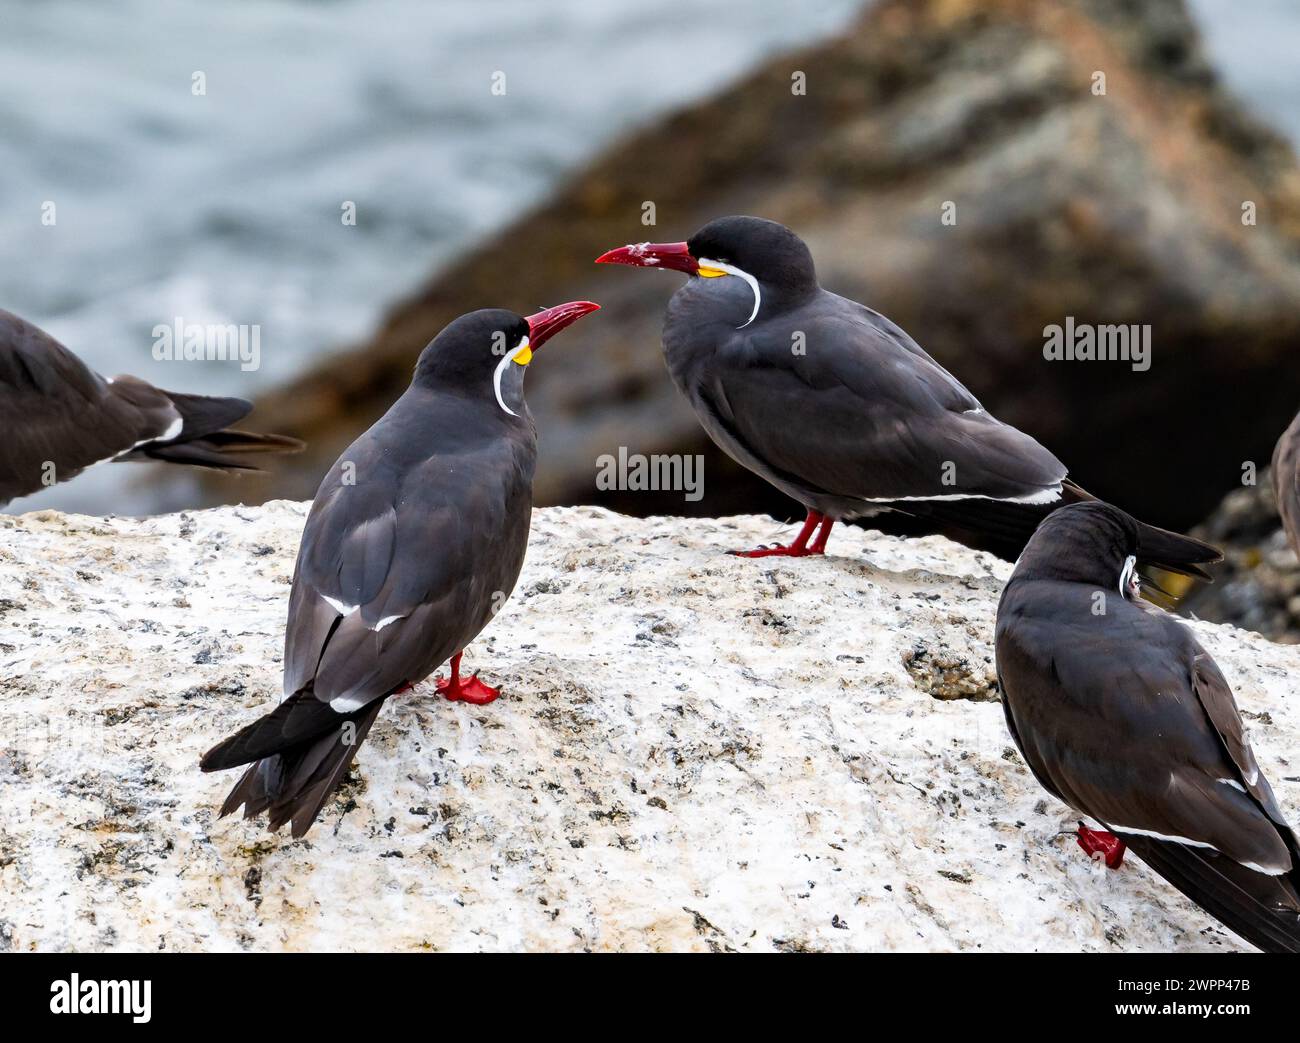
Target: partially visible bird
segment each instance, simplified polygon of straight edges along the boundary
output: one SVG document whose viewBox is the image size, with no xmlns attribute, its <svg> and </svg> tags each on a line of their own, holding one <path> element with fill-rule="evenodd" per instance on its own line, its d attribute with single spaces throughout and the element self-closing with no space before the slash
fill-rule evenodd
<svg viewBox="0 0 1300 1043">
<path fill-rule="evenodd" d="M 1272 480 L 1278 508 L 1290 545 L 1295 553 L 1300 558 L 1300 413 L 1295 418 L 1280 438 L 1273 453 L 1271 469 Z"/>
<path fill-rule="evenodd" d="M 1127 847 L 1188 898 L 1252 944 L 1269 951 L 1300 952 L 1300 847 L 1257 763 L 1229 683 L 1187 626 L 1163 611 L 1139 601 L 1135 564 L 1141 527 L 1123 511 L 1095 501 L 1063 507 L 1045 519 L 1027 545 L 1000 599 L 996 627 L 996 666 L 1008 728 L 1036 779 L 1059 800 L 1102 825 L 1102 831 L 1079 825 L 1078 844 L 1117 869 Z"/>
<path fill-rule="evenodd" d="M 304 443 L 286 436 L 254 434 L 229 427 L 251 412 L 252 404 L 243 399 L 168 392 L 130 375 L 104 379 L 55 339 L 11 312 L 0 310 L 0 414 L 8 420 L 4 438 L 0 440 L 0 504 L 70 479 L 96 463 L 153 460 L 231 471 L 258 471 L 254 455 L 300 452 Z"/>
<path fill-rule="evenodd" d="M 596 261 L 675 270 L 690 276 L 668 304 L 662 340 L 670 374 L 712 439 L 731 457 L 804 505 L 808 516 L 794 544 L 745 552 L 748 556 L 821 554 L 834 523 L 890 509 L 929 519 L 962 540 L 1014 561 L 1042 517 L 1064 504 L 1093 498 L 1066 478 L 1066 466 L 1030 436 L 991 417 L 972 394 L 886 316 L 820 287 L 808 246 L 787 227 L 761 218 L 739 216 L 716 219 L 683 243 L 630 245 L 609 251 Z M 1142 524 L 1139 560 L 1178 572 L 1205 578 L 1201 564 L 1221 559 L 1218 550 L 1197 540 Z"/>
<path fill-rule="evenodd" d="M 460 672 L 461 653 L 505 604 L 521 571 L 530 529 L 537 432 L 522 395 L 525 368 L 544 341 L 598 306 L 578 300 L 525 317 L 501 309 L 480 310 L 456 318 L 420 354 L 410 387 L 383 416 L 342 454 L 320 485 L 303 532 L 289 604 L 285 641 L 283 698 L 276 709 L 206 752 L 201 770 L 216 771 L 251 763 L 220 810 L 223 817 L 243 805 L 245 819 L 267 811 L 271 831 L 291 820 L 293 837 L 304 836 L 343 776 L 387 698 L 423 680 L 450 658 L 450 677 L 436 686 L 449 699 L 484 705 L 498 697 L 498 690 Z"/>
</svg>

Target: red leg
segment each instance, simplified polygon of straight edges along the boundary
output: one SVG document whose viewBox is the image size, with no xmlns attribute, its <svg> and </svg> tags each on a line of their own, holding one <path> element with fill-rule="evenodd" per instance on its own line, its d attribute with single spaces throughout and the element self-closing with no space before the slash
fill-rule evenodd
<svg viewBox="0 0 1300 1043">
<path fill-rule="evenodd" d="M 836 520 L 828 516 L 821 516 L 820 527 L 816 537 L 808 550 L 809 554 L 823 555 L 832 528 Z"/>
<path fill-rule="evenodd" d="M 478 679 L 477 672 L 467 679 L 460 678 L 460 666 L 463 650 L 454 655 L 450 661 L 451 673 L 448 679 L 436 678 L 435 687 L 450 701 L 463 701 L 476 705 L 485 705 L 497 699 L 500 693 L 499 689 L 488 686 Z"/>
<path fill-rule="evenodd" d="M 734 555 L 750 558 L 757 558 L 769 556 L 787 556 L 796 557 L 824 553 L 824 548 L 832 520 L 817 512 L 809 510 L 805 522 L 794 542 L 788 547 L 778 544 L 772 547 L 762 547 L 748 551 L 738 551 L 728 552 Z M 824 533 L 818 536 L 818 541 L 811 549 L 808 545 L 808 540 L 812 536 L 814 529 L 824 524 Z"/>
<path fill-rule="evenodd" d="M 1077 844 L 1091 858 L 1095 859 L 1100 855 L 1109 869 L 1117 869 L 1121 866 L 1126 846 L 1120 838 L 1109 832 L 1090 829 L 1080 824 L 1077 831 Z"/>
</svg>

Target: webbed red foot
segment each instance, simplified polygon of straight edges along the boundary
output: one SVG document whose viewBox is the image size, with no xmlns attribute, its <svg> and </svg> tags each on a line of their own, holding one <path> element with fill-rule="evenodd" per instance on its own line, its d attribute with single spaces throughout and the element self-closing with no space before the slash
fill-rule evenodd
<svg viewBox="0 0 1300 1043">
<path fill-rule="evenodd" d="M 449 678 L 435 678 L 435 687 L 449 701 L 463 701 L 476 705 L 485 705 L 499 698 L 500 690 L 490 686 L 481 681 L 476 673 L 467 678 L 460 677 L 460 663 L 463 652 L 458 652 L 451 660 L 451 674 Z"/>
<path fill-rule="evenodd" d="M 758 558 L 772 556 L 784 556 L 795 557 L 824 554 L 826 545 L 834 520 L 817 512 L 809 510 L 804 524 L 794 542 L 788 546 L 778 544 L 771 547 L 761 547 L 747 551 L 732 551 L 728 554 L 749 558 Z M 808 540 L 813 536 L 814 529 L 818 529 L 816 537 L 810 545 Z"/>
<path fill-rule="evenodd" d="M 746 551 L 728 551 L 729 555 L 750 558 L 758 558 L 770 556 L 788 556 L 793 557 L 806 556 L 816 553 L 824 553 L 795 545 L 787 546 L 778 544 L 770 547 L 761 547 Z"/>
<path fill-rule="evenodd" d="M 1090 829 L 1080 823 L 1077 832 L 1077 844 L 1091 858 L 1095 860 L 1100 857 L 1109 869 L 1117 869 L 1121 866 L 1126 848 L 1124 842 L 1117 836 L 1109 832 Z"/>
</svg>

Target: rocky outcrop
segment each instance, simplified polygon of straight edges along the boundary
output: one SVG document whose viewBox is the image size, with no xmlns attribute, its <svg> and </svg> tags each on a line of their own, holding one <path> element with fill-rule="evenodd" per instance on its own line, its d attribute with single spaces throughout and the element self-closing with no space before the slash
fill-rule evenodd
<svg viewBox="0 0 1300 1043">
<path fill-rule="evenodd" d="M 1258 632 L 1271 639 L 1288 643 L 1300 643 L 1300 564 L 1289 545 L 1279 517 L 1270 474 L 1266 469 L 1254 485 L 1245 485 L 1229 494 L 1195 533 L 1224 550 L 1224 562 L 1213 567 L 1215 582 L 1191 591 L 1182 609 L 1204 619 L 1232 624 Z"/>
<path fill-rule="evenodd" d="M 538 490 L 542 502 L 597 502 L 632 513 L 790 511 L 789 501 L 715 452 L 666 378 L 658 347 L 660 315 L 676 279 L 592 266 L 599 251 L 629 241 L 682 238 L 708 219 L 729 212 L 759 213 L 790 223 L 812 244 L 824 285 L 884 310 L 956 373 L 1002 418 L 1033 433 L 1068 463 L 1081 483 L 1154 522 L 1182 528 L 1200 521 L 1237 478 L 1241 459 L 1263 459 L 1300 399 L 1300 369 L 1290 364 L 1300 332 L 1300 179 L 1290 147 L 1242 113 L 1217 85 L 1181 1 L 887 0 L 871 6 L 843 38 L 773 60 L 731 88 L 628 137 L 576 176 L 549 203 L 457 262 L 396 309 L 370 342 L 323 362 L 318 369 L 258 403 L 281 429 L 310 440 L 312 453 L 262 487 L 268 495 L 308 496 L 341 448 L 401 393 L 420 348 L 454 314 L 488 304 L 520 308 L 580 297 L 598 299 L 606 310 L 539 357 L 528 391 L 544 442 Z M 597 489 L 595 460 L 623 444 L 635 452 L 704 452 L 707 477 L 703 501 Z M 1043 328 L 1070 318 L 1081 324 L 1145 324 L 1151 327 L 1151 369 L 1136 373 L 1123 363 L 1045 361 Z M 645 202 L 655 203 L 657 224 L 640 223 Z M 806 74 L 806 95 L 792 94 L 792 75 Z M 1253 204 L 1257 224 L 1242 224 L 1245 203 Z M 1093 94 L 1096 73 L 1105 73 L 1105 96 Z M 942 221 L 951 202 L 957 223 Z"/>
<path fill-rule="evenodd" d="M 284 611 L 305 504 L 278 502 L 135 521 L 42 513 L 0 521 L 0 948 L 15 950 L 591 949 L 800 950 L 1224 950 L 1244 947 L 1133 860 L 1116 873 L 1096 869 L 1063 833 L 1076 817 L 1037 787 L 1012 747 L 998 703 L 987 700 L 995 603 L 1009 566 L 935 538 L 910 542 L 869 532 L 836 533 L 827 559 L 740 561 L 721 552 L 778 535 L 767 519 L 633 520 L 592 508 L 539 510 L 523 575 L 511 601 L 467 655 L 506 695 L 487 708 L 445 703 L 427 683 L 384 710 L 347 782 L 304 841 L 267 834 L 259 824 L 214 817 L 233 777 L 200 774 L 199 753 L 277 699 Z M 1300 652 L 1224 626 L 1195 627 L 1232 682 L 1282 806 L 1300 812 L 1300 775 L 1287 758 L 1300 748 L 1300 714 L 1293 690 Z"/>
</svg>

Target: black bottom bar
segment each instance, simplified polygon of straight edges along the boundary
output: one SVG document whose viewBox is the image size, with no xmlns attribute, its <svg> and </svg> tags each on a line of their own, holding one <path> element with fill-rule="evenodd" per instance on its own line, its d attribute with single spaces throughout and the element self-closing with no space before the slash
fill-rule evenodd
<svg viewBox="0 0 1300 1043">
<path fill-rule="evenodd" d="M 268 1028 L 383 1029 L 409 1017 L 427 1016 L 430 1031 L 447 1024 L 446 1014 L 481 1019 L 482 1026 L 497 1032 L 514 1017 L 534 1030 L 574 1023 L 670 1028 L 719 1020 L 733 1031 L 738 1023 L 781 1011 L 848 1024 L 900 1024 L 968 1030 L 972 1025 L 1094 1027 L 1098 1022 L 1214 1022 L 1223 1027 L 1255 1017 L 1282 1018 L 1294 1009 L 1296 964 L 1263 956 L 877 955 L 826 957 L 719 957 L 706 969 L 699 961 L 634 955 L 616 959 L 529 960 L 518 956 L 380 955 L 40 955 L 10 955 L 0 960 L 0 988 L 7 1031 L 32 1021 L 49 1021 L 77 1031 L 95 1030 L 107 1021 L 124 1030 L 264 1031 Z"/>
</svg>

